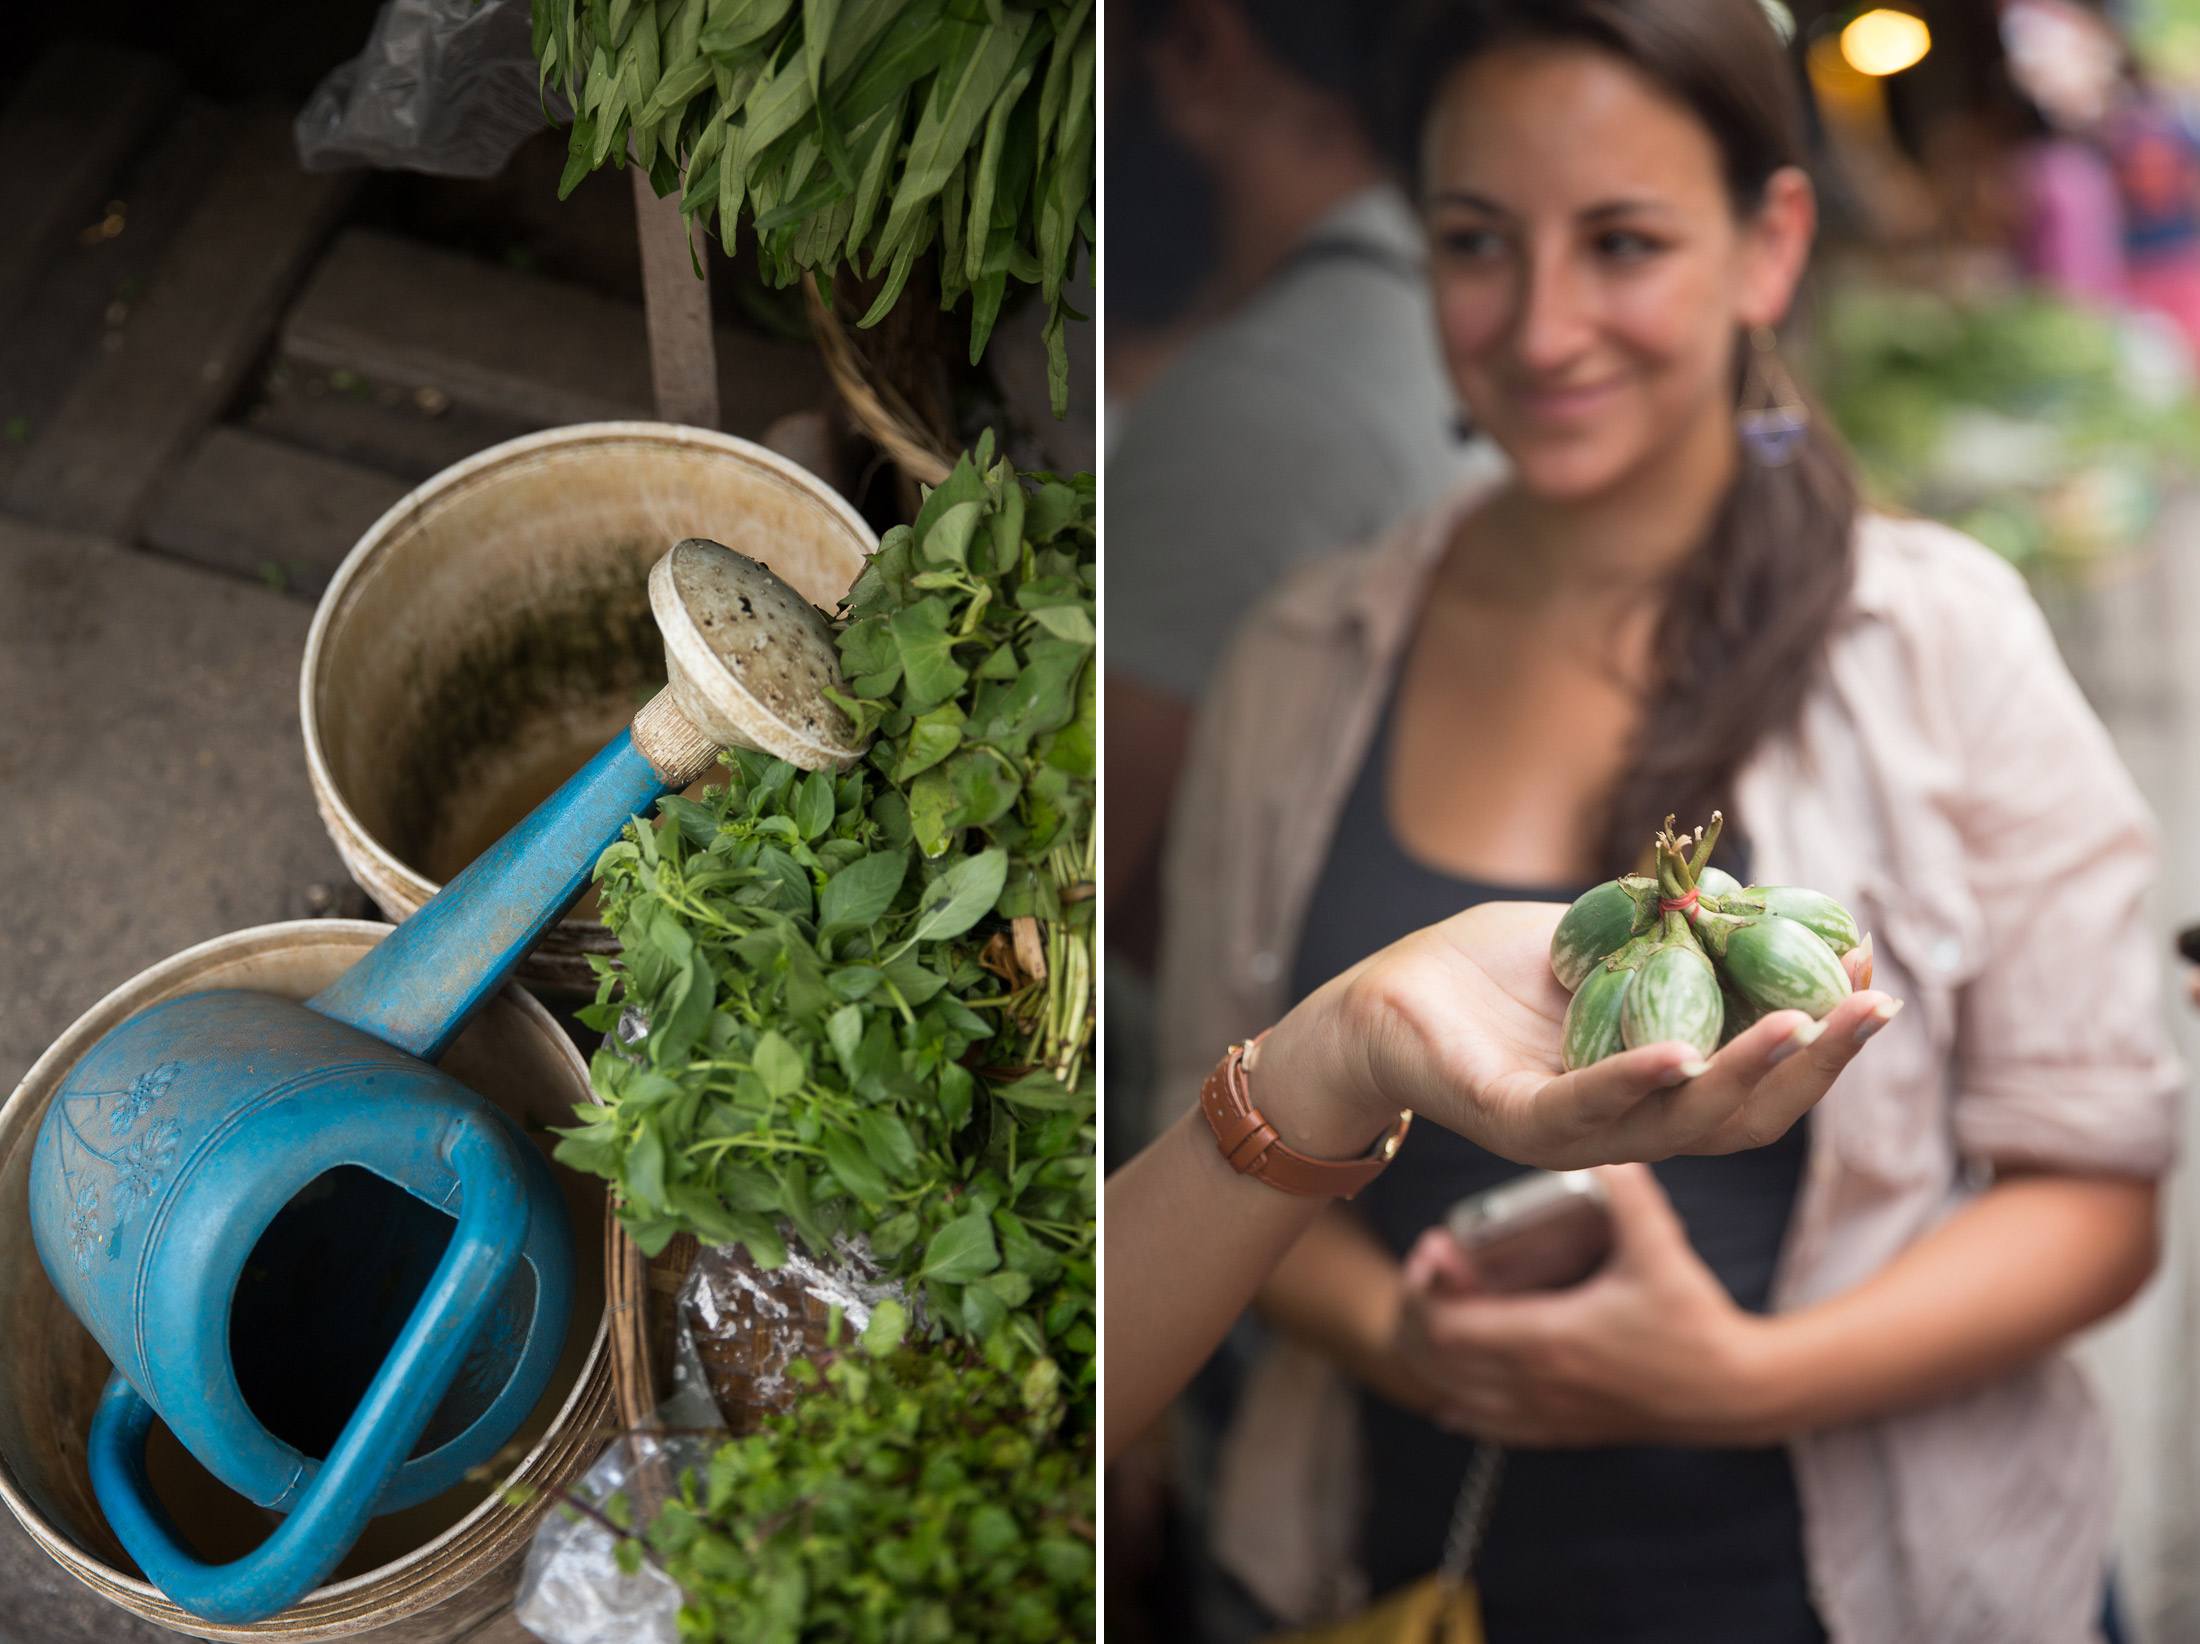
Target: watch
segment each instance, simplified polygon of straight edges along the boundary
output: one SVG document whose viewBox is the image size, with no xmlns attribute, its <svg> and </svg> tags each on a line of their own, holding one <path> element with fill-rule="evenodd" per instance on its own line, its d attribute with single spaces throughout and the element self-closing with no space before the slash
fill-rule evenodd
<svg viewBox="0 0 2200 1644">
<path fill-rule="evenodd" d="M 1389 1164 L 1407 1134 L 1413 1115 L 1409 1109 L 1359 1157 L 1342 1160 L 1317 1159 L 1290 1149 L 1251 1101 L 1245 1058 L 1257 1039 L 1232 1046 L 1205 1080 L 1200 1095 L 1200 1107 L 1226 1160 L 1239 1173 L 1248 1175 L 1282 1191 L 1303 1196 L 1352 1198 Z"/>
</svg>

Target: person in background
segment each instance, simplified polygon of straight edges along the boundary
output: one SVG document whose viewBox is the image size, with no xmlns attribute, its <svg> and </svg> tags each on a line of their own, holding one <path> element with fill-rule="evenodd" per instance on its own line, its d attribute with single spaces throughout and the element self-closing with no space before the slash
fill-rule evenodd
<svg viewBox="0 0 2200 1644">
<path fill-rule="evenodd" d="M 1137 0 L 1134 34 L 1157 120 L 1205 175 L 1215 201 L 1209 307 L 1216 315 L 1135 397 L 1108 438 L 1108 859 L 1111 943 L 1145 967 L 1152 955 L 1153 865 L 1194 708 L 1228 631 L 1297 561 L 1370 538 L 1451 487 L 1466 460 L 1452 393 L 1434 357 L 1420 225 L 1390 178 L 1356 103 L 1387 4 L 1340 6 L 1329 0 Z"/>
<path fill-rule="evenodd" d="M 1876 982 L 1908 1005 L 1808 1120 L 1751 1151 L 1666 1161 L 1614 1202 L 1617 1256 L 1587 1283 L 1549 1296 L 1480 1296 L 1440 1248 L 1445 1210 L 1518 1167 L 1442 1129 L 1419 1137 L 1354 1201 L 1315 1218 L 1260 1292 L 1261 1310 L 1292 1344 L 1261 1359 L 1216 1469 L 1213 1545 L 1274 1621 L 1318 1620 L 1435 1570 L 1474 1438 L 1508 1452 L 1476 1574 L 1489 1644 L 2073 1643 L 2102 1629 L 2113 1495 L 2102 1415 L 2062 1345 L 2135 1294 L 2156 1261 L 2156 1183 L 2173 1156 L 2181 1079 L 2159 1019 L 2159 972 L 2141 910 L 2155 866 L 2152 822 L 2014 570 L 1954 531 L 1864 509 L 1844 447 L 1780 362 L 1777 342 L 1815 233 L 1793 66 L 1758 0 L 1447 0 L 1412 35 L 1394 105 L 1428 229 L 1441 352 L 1462 403 L 1508 462 L 1365 550 L 1307 564 L 1244 627 L 1207 693 L 1170 831 L 1158 1104 L 1181 1113 L 1225 1045 L 1262 1031 L 1323 982 L 1445 910 L 1526 899 L 1562 901 L 1635 864 L 1662 818 L 1725 815 L 1737 878 L 1819 888 L 1875 933 Z"/>
</svg>

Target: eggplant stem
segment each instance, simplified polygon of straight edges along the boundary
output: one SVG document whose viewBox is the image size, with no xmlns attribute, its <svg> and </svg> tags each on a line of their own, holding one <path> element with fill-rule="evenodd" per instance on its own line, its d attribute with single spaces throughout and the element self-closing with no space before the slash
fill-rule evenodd
<svg viewBox="0 0 2200 1644">
<path fill-rule="evenodd" d="M 1699 830 L 1701 842 L 1692 860 L 1690 878 L 1691 885 L 1698 878 L 1709 861 L 1723 827 L 1723 812 L 1714 809 L 1708 831 Z"/>
</svg>

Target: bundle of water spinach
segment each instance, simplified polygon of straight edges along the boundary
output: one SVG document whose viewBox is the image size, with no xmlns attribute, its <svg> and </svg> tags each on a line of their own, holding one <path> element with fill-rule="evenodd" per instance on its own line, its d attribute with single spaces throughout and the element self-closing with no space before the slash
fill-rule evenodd
<svg viewBox="0 0 2200 1644">
<path fill-rule="evenodd" d="M 1653 843 L 1654 874 L 1624 876 L 1597 886 L 1573 903 L 1553 934 L 1550 963 L 1559 981 L 1574 995 L 1563 1024 L 1563 1059 L 1567 1069 L 1584 1067 L 1629 1048 L 1682 1041 L 1706 1056 L 1769 1012 L 1791 1008 L 1821 1019 L 1853 990 L 1842 958 L 1861 940 L 1853 916 L 1833 898 L 1800 886 L 1744 886 L 1708 863 L 1724 821 L 1716 811 L 1708 828 L 1677 836 L 1670 815 Z"/>
<path fill-rule="evenodd" d="M 873 326 L 895 305 L 921 258 L 934 249 L 942 307 L 971 298 L 970 363 L 978 363 L 1011 286 L 1037 287 L 1048 313 L 1044 331 L 1054 412 L 1067 409 L 1066 282 L 1095 235 L 1093 199 L 1097 33 L 1093 0 L 668 0 L 532 0 L 533 46 L 544 86 L 556 85 L 574 111 L 561 199 L 594 169 L 634 158 L 660 197 L 679 193 L 683 217 L 716 228 L 730 256 L 744 217 L 763 273 L 778 286 L 814 272 L 830 295 L 832 273 L 843 265 L 883 284 L 858 325 Z"/>
</svg>

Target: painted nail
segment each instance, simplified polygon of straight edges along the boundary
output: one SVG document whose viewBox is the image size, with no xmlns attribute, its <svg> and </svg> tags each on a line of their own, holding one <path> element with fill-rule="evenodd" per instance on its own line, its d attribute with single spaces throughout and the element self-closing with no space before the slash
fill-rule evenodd
<svg viewBox="0 0 2200 1644">
<path fill-rule="evenodd" d="M 1810 1021 L 1797 1029 L 1777 1046 L 1768 1058 L 1767 1067 L 1776 1066 L 1818 1039 L 1824 1031 L 1823 1021 Z"/>
<path fill-rule="evenodd" d="M 1854 1038 L 1856 1043 L 1861 1044 L 1867 1041 L 1889 1022 L 1903 1007 L 1904 1001 L 1896 999 L 1881 1002 L 1855 1031 Z"/>
</svg>

